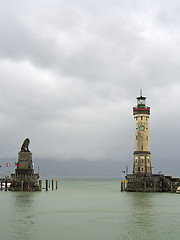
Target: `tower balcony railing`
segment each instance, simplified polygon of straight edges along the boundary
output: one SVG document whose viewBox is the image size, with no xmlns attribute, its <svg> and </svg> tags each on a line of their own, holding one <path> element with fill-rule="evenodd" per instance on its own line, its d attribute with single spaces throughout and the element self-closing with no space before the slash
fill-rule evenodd
<svg viewBox="0 0 180 240">
<path fill-rule="evenodd" d="M 133 113 L 134 115 L 137 114 L 141 113 L 145 113 L 149 115 L 150 113 L 150 107 L 146 106 L 140 107 L 142 106 L 135 106 L 137 107 L 133 107 Z"/>
</svg>

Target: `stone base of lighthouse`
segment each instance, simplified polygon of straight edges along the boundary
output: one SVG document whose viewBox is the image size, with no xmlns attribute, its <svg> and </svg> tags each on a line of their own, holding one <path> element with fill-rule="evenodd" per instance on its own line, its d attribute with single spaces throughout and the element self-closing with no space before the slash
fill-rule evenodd
<svg viewBox="0 0 180 240">
<path fill-rule="evenodd" d="M 170 176 L 166 176 L 162 174 L 154 174 L 150 175 L 142 174 L 127 174 L 126 177 L 126 191 L 129 192 L 176 192 L 178 186 L 180 186 L 180 178 L 173 178 Z"/>
</svg>

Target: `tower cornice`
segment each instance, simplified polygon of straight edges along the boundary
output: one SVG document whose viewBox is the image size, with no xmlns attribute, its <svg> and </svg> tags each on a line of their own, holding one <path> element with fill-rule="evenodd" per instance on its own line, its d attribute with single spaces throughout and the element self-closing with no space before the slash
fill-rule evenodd
<svg viewBox="0 0 180 240">
<path fill-rule="evenodd" d="M 150 107 L 146 106 L 141 108 L 142 107 L 135 106 L 137 107 L 133 107 L 133 115 L 140 114 L 146 114 L 150 115 Z"/>
</svg>

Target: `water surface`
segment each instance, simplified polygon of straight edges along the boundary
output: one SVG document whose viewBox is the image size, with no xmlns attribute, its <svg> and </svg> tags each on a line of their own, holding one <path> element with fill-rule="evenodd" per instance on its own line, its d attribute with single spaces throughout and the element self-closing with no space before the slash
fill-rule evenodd
<svg viewBox="0 0 180 240">
<path fill-rule="evenodd" d="M 120 179 L 63 179 L 58 181 L 58 190 L 37 192 L 0 192 L 1 206 L 0 229 L 1 239 L 6 240 L 34 240 L 38 239 L 49 240 L 124 240 L 128 239 L 133 240 L 147 240 L 158 239 L 166 240 L 179 239 L 180 233 L 180 209 L 179 205 L 180 199 L 180 195 L 168 193 L 132 193 L 120 192 Z"/>
</svg>

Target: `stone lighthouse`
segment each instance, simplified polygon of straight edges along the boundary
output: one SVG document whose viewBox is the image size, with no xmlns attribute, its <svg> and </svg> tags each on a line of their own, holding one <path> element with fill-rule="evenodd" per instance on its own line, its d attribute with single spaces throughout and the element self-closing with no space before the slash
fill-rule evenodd
<svg viewBox="0 0 180 240">
<path fill-rule="evenodd" d="M 133 169 L 132 174 L 126 174 L 126 185 L 125 190 L 128 192 L 175 192 L 178 186 L 180 186 L 180 178 L 173 178 L 170 176 L 166 176 L 163 174 L 152 174 L 151 157 L 150 148 L 149 129 L 149 125 L 150 107 L 146 106 L 146 97 L 142 96 L 142 91 L 140 91 L 140 95 L 137 99 L 137 105 L 133 109 L 133 114 L 135 122 L 135 132 L 134 130 L 135 136 L 134 141 L 135 141 L 133 157 Z"/>
<path fill-rule="evenodd" d="M 137 99 L 137 106 L 133 107 L 133 112 L 135 123 L 135 138 L 134 151 L 133 172 L 135 174 L 146 175 L 151 175 L 152 173 L 150 153 L 150 149 L 149 130 L 149 125 L 150 107 L 146 106 L 146 97 L 142 96 L 142 90 L 140 90 L 140 95 Z"/>
</svg>

